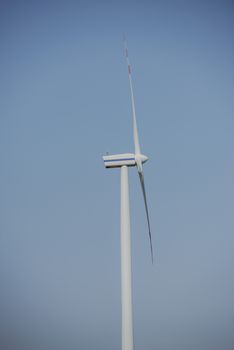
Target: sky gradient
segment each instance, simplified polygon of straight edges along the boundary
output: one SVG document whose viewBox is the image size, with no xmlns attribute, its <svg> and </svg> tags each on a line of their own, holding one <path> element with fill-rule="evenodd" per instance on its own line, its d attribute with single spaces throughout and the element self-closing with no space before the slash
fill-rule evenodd
<svg viewBox="0 0 234 350">
<path fill-rule="evenodd" d="M 156 263 L 151 263 L 144 206 L 136 169 L 129 170 L 131 205 L 135 350 L 234 350 L 234 283 L 233 279 L 234 211 L 234 29 L 233 1 L 167 1 L 0 1 L 1 78 L 0 83 L 0 212 L 0 322 L 1 350 L 86 350 L 121 349 L 120 319 L 119 170 L 105 170 L 101 157 L 106 153 L 133 152 L 133 144 L 130 94 L 122 38 L 123 31 L 127 35 L 133 78 L 141 150 L 150 158 L 144 167 Z"/>
</svg>

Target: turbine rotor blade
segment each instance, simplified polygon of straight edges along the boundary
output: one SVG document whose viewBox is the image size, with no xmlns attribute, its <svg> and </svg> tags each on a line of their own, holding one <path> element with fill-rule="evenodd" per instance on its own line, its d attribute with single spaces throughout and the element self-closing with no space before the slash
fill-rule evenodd
<svg viewBox="0 0 234 350">
<path fill-rule="evenodd" d="M 134 140 L 135 156 L 136 163 L 139 176 L 143 195 L 144 201 L 147 220 L 149 237 L 152 263 L 153 263 L 153 250 L 151 232 L 149 216 L 146 194 L 144 181 L 143 168 L 143 163 L 140 146 L 138 132 L 136 117 L 135 103 L 133 91 L 132 77 L 131 72 L 131 67 L 128 54 L 128 50 L 126 37 L 124 34 L 123 36 L 124 45 L 125 49 L 125 53 L 128 69 L 128 74 L 130 87 L 131 103 L 132 107 L 133 123 L 133 136 Z M 147 160 L 146 158 L 145 161 Z"/>
<path fill-rule="evenodd" d="M 135 159 L 137 167 L 138 173 L 142 173 L 143 171 L 142 161 L 140 157 L 140 156 L 135 154 Z"/>
<path fill-rule="evenodd" d="M 145 186 L 144 182 L 144 178 L 143 171 L 140 172 L 138 171 L 139 176 L 142 190 L 144 201 L 146 214 L 148 226 L 149 239 L 150 243 L 151 254 L 152 264 L 153 262 L 153 251 L 152 240 L 150 224 L 148 208 L 146 196 Z"/>
<path fill-rule="evenodd" d="M 134 99 L 133 88 L 131 72 L 131 67 L 128 54 L 128 50 L 127 43 L 125 35 L 124 34 L 123 41 L 124 39 L 125 53 L 128 68 L 128 72 L 130 88 L 131 101 L 133 118 L 133 134 L 134 142 L 135 154 L 139 154 L 141 153 L 139 140 L 137 124 L 136 119 L 135 101 Z"/>
</svg>

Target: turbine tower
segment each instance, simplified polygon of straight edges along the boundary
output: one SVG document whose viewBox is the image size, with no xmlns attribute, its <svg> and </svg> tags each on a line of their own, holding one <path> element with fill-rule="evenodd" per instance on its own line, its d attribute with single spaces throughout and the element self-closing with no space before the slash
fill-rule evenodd
<svg viewBox="0 0 234 350">
<path fill-rule="evenodd" d="M 152 262 L 153 262 L 153 253 L 151 233 L 148 208 L 144 180 L 143 169 L 143 165 L 149 158 L 141 153 L 137 127 L 135 106 L 132 82 L 131 67 L 129 60 L 126 38 L 124 37 L 125 52 L 128 69 L 129 82 L 130 86 L 130 92 L 132 109 L 133 125 L 134 153 L 110 155 L 103 156 L 104 164 L 106 168 L 120 168 L 121 186 L 120 196 L 121 198 L 120 202 L 121 206 L 120 211 L 120 235 L 121 245 L 120 243 L 121 251 L 121 293 L 122 315 L 122 350 L 134 350 L 133 333 L 132 295 L 132 283 L 131 260 L 131 240 L 130 217 L 129 196 L 128 167 L 136 166 L 138 173 L 142 190 L 147 220 Z"/>
</svg>

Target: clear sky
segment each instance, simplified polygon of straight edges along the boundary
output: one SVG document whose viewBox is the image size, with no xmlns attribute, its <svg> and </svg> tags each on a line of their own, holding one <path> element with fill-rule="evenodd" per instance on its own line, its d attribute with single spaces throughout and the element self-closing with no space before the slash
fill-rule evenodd
<svg viewBox="0 0 234 350">
<path fill-rule="evenodd" d="M 234 254 L 234 184 L 234 22 L 233 1 L 69 1 L 1 1 L 0 6 L 0 162 L 1 166 L 0 177 L 0 314 L 1 350 L 87 350 L 120 349 L 120 255 L 119 232 L 119 170 L 104 170 L 102 155 L 106 153 L 133 152 L 131 111 L 127 69 L 123 52 L 122 33 L 127 35 L 132 69 L 139 131 L 142 150 L 150 159 L 144 168 L 156 262 L 151 264 L 145 213 L 136 169 L 130 169 L 130 181 L 132 224 L 134 324 L 136 350 L 233 350 L 234 344 Z"/>
</svg>

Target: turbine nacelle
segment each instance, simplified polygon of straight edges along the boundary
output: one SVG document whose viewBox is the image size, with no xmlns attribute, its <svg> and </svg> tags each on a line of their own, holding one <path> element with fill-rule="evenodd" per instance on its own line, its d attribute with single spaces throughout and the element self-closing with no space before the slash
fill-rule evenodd
<svg viewBox="0 0 234 350">
<path fill-rule="evenodd" d="M 120 167 L 125 165 L 128 166 L 136 166 L 137 164 L 138 171 L 142 171 L 142 164 L 146 162 L 148 159 L 148 157 L 142 154 L 139 154 L 128 153 L 124 154 L 120 154 L 110 155 L 103 156 L 104 164 L 106 168 L 115 168 Z"/>
</svg>

